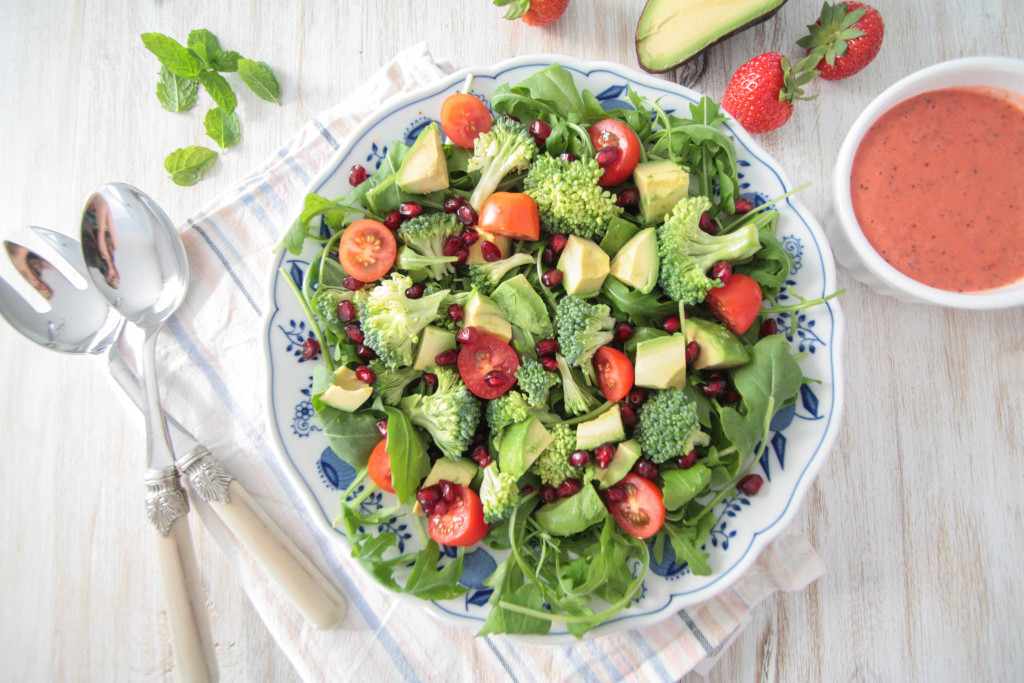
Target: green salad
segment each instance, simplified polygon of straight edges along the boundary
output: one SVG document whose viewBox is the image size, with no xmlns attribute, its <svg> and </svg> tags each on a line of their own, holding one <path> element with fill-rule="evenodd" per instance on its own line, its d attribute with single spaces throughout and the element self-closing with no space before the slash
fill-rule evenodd
<svg viewBox="0 0 1024 683">
<path fill-rule="evenodd" d="M 569 71 L 552 64 L 514 85 L 498 85 L 488 107 L 468 90 L 449 96 L 411 146 L 395 140 L 375 173 L 355 164 L 350 171 L 351 193 L 338 199 L 312 194 L 282 244 L 297 255 L 310 240 L 320 248 L 300 284 L 285 273 L 314 331 L 303 347 L 305 358 L 323 360 L 314 367 L 312 403 L 332 450 L 359 472 L 341 500 L 337 525 L 351 541 L 352 554 L 383 586 L 430 601 L 460 597 L 464 549 L 479 544 L 507 552 L 485 584 L 493 589 L 481 633 L 545 634 L 557 621 L 578 637 L 630 606 L 652 561 L 660 562 L 668 549 L 697 576 L 714 572 L 702 548 L 715 522 L 713 508 L 738 490 L 755 496 L 764 480 L 750 471 L 764 448 L 772 415 L 794 402 L 805 377 L 772 316 L 821 303 L 774 304 L 793 263 L 775 235 L 779 213 L 739 195 L 735 149 L 718 106 L 707 97 L 678 113 L 629 90 L 630 108 L 606 111 L 592 93 L 578 90 Z M 373 532 L 405 509 L 424 547 L 404 553 L 394 531 Z M 381 489 L 393 503 L 367 513 L 360 503 Z M 442 545 L 459 549 L 454 559 L 439 567 Z"/>
</svg>

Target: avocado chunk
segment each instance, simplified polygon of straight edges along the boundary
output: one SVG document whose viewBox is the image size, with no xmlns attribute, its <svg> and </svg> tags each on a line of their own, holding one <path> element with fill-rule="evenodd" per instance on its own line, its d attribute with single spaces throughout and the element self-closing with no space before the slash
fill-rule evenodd
<svg viewBox="0 0 1024 683">
<path fill-rule="evenodd" d="M 736 335 L 722 325 L 712 321 L 695 318 L 691 318 L 686 321 L 685 333 L 688 341 L 696 341 L 700 347 L 700 351 L 692 366 L 695 369 L 718 369 L 734 367 L 747 363 L 749 359 L 748 353 Z"/>
<path fill-rule="evenodd" d="M 567 293 L 582 297 L 589 297 L 597 294 L 609 272 L 610 257 L 593 241 L 570 234 L 556 267 L 564 274 L 563 287 Z"/>
<path fill-rule="evenodd" d="M 325 404 L 339 410 L 352 412 L 359 408 L 372 394 L 372 386 L 358 379 L 355 372 L 346 366 L 342 366 L 335 371 L 332 384 L 327 387 L 320 396 L 320 400 Z"/>
<path fill-rule="evenodd" d="M 502 472 L 511 475 L 517 479 L 522 476 L 539 456 L 553 441 L 553 437 L 536 416 L 507 427 L 502 434 L 498 455 L 498 462 Z"/>
<path fill-rule="evenodd" d="M 665 72 L 689 61 L 715 44 L 739 32 L 752 27 L 771 18 L 787 0 L 648 0 L 640 16 L 635 35 L 636 50 L 640 67 L 651 72 Z"/>
<path fill-rule="evenodd" d="M 423 194 L 449 188 L 447 158 L 443 147 L 442 136 L 436 123 L 432 123 L 421 131 L 413 145 L 405 157 L 396 175 L 396 182 L 401 189 L 409 193 Z"/>
<path fill-rule="evenodd" d="M 553 327 L 545 302 L 530 283 L 524 274 L 521 273 L 503 282 L 492 292 L 491 297 L 511 324 L 545 338 L 553 336 Z"/>
<path fill-rule="evenodd" d="M 656 231 L 652 226 L 639 232 L 623 246 L 611 261 L 610 266 L 610 275 L 644 294 L 650 293 L 657 284 L 659 271 L 659 258 Z"/>
<path fill-rule="evenodd" d="M 486 334 L 496 337 L 507 343 L 511 340 L 511 323 L 504 317 L 500 308 L 493 300 L 475 290 L 463 306 L 464 314 L 464 327 L 475 327 L 479 333 Z"/>
<path fill-rule="evenodd" d="M 599 482 L 599 487 L 603 490 L 616 484 L 624 478 L 632 469 L 641 456 L 641 448 L 639 442 L 633 438 L 618 444 L 614 457 L 608 467 L 604 469 L 594 468 L 592 478 Z"/>
<path fill-rule="evenodd" d="M 651 225 L 663 222 L 666 216 L 682 198 L 687 197 L 689 189 L 689 175 L 682 167 L 670 160 L 653 160 L 638 164 L 633 173 L 633 178 L 640 195 L 640 215 L 645 224 Z"/>
<path fill-rule="evenodd" d="M 456 338 L 454 334 L 433 325 L 429 325 L 421 331 L 420 340 L 412 367 L 418 370 L 425 370 L 436 365 L 435 359 L 438 354 L 448 350 L 457 348 Z"/>
<path fill-rule="evenodd" d="M 667 510 L 677 510 L 702 492 L 710 483 L 712 474 L 710 469 L 703 464 L 698 463 L 687 469 L 676 469 L 661 471 L 664 495 L 663 502 Z"/>
<path fill-rule="evenodd" d="M 619 442 L 625 440 L 625 432 L 621 417 L 621 411 L 618 403 L 614 405 L 596 418 L 578 424 L 576 433 L 577 449 L 589 450 L 607 442 Z"/>
<path fill-rule="evenodd" d="M 441 458 L 435 462 L 432 468 L 419 488 L 426 488 L 444 480 L 460 485 L 469 486 L 472 482 L 479 468 L 475 463 L 468 460 L 453 460 L 446 458 Z M 418 501 L 413 506 L 413 513 L 420 515 L 424 514 L 423 508 Z"/>
<path fill-rule="evenodd" d="M 539 507 L 534 513 L 533 518 L 543 530 L 554 536 L 568 536 L 581 532 L 605 519 L 608 513 L 597 492 L 591 485 L 584 485 L 582 489 L 574 495 Z"/>
<path fill-rule="evenodd" d="M 469 255 L 466 262 L 468 264 L 482 264 L 488 262 L 484 259 L 481 248 L 482 243 L 486 241 L 492 243 L 498 247 L 502 259 L 506 258 L 510 255 L 511 242 L 509 238 L 501 235 L 497 235 L 478 229 L 479 238 L 469 248 Z"/>
<path fill-rule="evenodd" d="M 600 243 L 600 248 L 612 257 L 640 230 L 635 224 L 616 215 L 610 219 L 608 228 Z"/>
<path fill-rule="evenodd" d="M 686 380 L 686 348 L 688 341 L 684 334 L 675 334 L 646 340 L 637 345 L 636 350 L 634 385 L 642 387 L 660 389 L 684 387 Z"/>
</svg>

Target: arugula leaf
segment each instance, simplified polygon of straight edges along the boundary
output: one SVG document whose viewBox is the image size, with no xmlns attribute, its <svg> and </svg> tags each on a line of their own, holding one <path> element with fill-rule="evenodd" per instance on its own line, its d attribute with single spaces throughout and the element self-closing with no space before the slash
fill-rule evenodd
<svg viewBox="0 0 1024 683">
<path fill-rule="evenodd" d="M 222 150 L 237 144 L 240 138 L 239 124 L 237 114 L 227 112 L 218 107 L 209 111 L 205 117 L 204 124 L 207 135 L 213 139 Z"/>
<path fill-rule="evenodd" d="M 202 67 L 202 63 L 198 57 L 171 37 L 158 33 L 143 33 L 141 37 L 146 48 L 150 50 L 168 70 L 179 76 L 192 79 L 197 77 Z"/>
<path fill-rule="evenodd" d="M 212 33 L 205 29 L 198 29 L 190 32 L 187 41 L 187 47 L 205 63 L 210 64 L 212 59 L 221 49 L 218 38 Z"/>
<path fill-rule="evenodd" d="M 238 58 L 237 63 L 237 71 L 239 76 L 252 92 L 263 100 L 280 104 L 279 98 L 280 90 L 279 85 L 270 67 L 262 62 L 258 62 L 245 58 Z"/>
<path fill-rule="evenodd" d="M 601 297 L 618 313 L 628 317 L 633 324 L 637 325 L 654 327 L 659 325 L 662 319 L 678 311 L 678 303 L 673 301 L 663 301 L 656 290 L 648 294 L 642 294 L 614 278 L 606 278 L 601 290 Z"/>
<path fill-rule="evenodd" d="M 197 83 L 193 80 L 179 76 L 171 71 L 163 64 L 159 74 L 159 80 L 156 87 L 157 98 L 164 109 L 173 112 L 181 112 L 189 110 L 196 104 L 198 89 Z"/>
<path fill-rule="evenodd" d="M 706 489 L 711 479 L 711 470 L 701 463 L 697 463 L 688 469 L 677 469 L 667 470 L 661 473 L 663 483 L 664 505 L 667 510 L 677 510 Z"/>
<path fill-rule="evenodd" d="M 401 410 L 391 407 L 384 407 L 388 424 L 386 450 L 389 456 L 393 488 L 400 502 L 405 503 L 412 499 L 419 485 L 430 471 L 430 461 L 423 438 L 413 426 L 408 416 Z"/>
<path fill-rule="evenodd" d="M 517 86 L 528 92 L 531 98 L 549 103 L 560 109 L 564 115 L 575 114 L 581 118 L 586 114 L 586 107 L 570 72 L 557 64 L 551 64 L 520 82 Z"/>
<path fill-rule="evenodd" d="M 198 76 L 199 82 L 203 85 L 207 92 L 218 106 L 227 114 L 232 114 L 237 106 L 237 99 L 235 94 L 226 79 L 216 71 L 208 70 L 202 70 Z"/>
<path fill-rule="evenodd" d="M 193 185 L 199 181 L 207 169 L 214 164 L 218 156 L 216 152 L 204 146 L 191 146 L 173 151 L 165 160 L 164 165 L 172 180 L 175 184 L 186 186 Z"/>
<path fill-rule="evenodd" d="M 437 568 L 440 555 L 439 545 L 431 539 L 424 549 L 417 554 L 416 560 L 403 592 L 427 600 L 445 600 L 459 597 L 467 592 L 467 588 L 457 583 L 463 572 L 463 556 L 461 550 L 458 557 L 441 569 Z"/>
</svg>

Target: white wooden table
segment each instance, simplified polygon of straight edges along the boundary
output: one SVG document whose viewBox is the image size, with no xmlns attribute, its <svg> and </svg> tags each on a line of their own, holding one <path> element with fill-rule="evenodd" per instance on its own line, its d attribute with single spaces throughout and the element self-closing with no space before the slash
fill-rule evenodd
<svg viewBox="0 0 1024 683">
<path fill-rule="evenodd" d="M 1020 625 L 1024 547 L 1024 309 L 979 313 L 904 305 L 875 293 L 839 272 L 848 324 L 846 414 L 838 443 L 797 519 L 828 565 L 828 574 L 807 591 L 767 601 L 712 674 L 713 681 L 1007 680 L 1019 677 L 1024 654 Z M 5 207 L 3 238 L 25 238 L 29 223 L 74 232 L 85 197 L 104 181 L 123 180 L 148 191 L 178 223 L 210 202 L 314 115 L 337 101 L 404 45 L 426 40 L 435 55 L 463 67 L 541 51 L 636 65 L 632 39 L 642 0 L 575 0 L 562 21 L 546 31 L 508 22 L 485 0 L 426 3 L 412 0 L 277 2 L 6 0 L 0 4 L 0 150 L 0 204 Z M 141 502 L 140 469 L 144 441 L 139 422 L 116 403 L 100 366 L 40 349 L 0 323 L 0 520 L 0 680 L 161 680 L 171 664 L 164 611 Z M 877 0 L 888 30 L 880 57 L 848 82 L 811 84 L 819 99 L 801 103 L 788 126 L 759 138 L 795 180 L 815 183 L 801 198 L 820 217 L 833 161 L 844 134 L 860 110 L 887 85 L 921 67 L 962 55 L 999 54 L 1024 58 L 1024 16 L 1016 2 L 939 0 L 917 3 Z M 158 63 L 143 47 L 138 34 L 156 30 L 183 40 L 191 28 L 210 28 L 226 47 L 271 64 L 282 84 L 282 107 L 241 95 L 242 140 L 197 187 L 179 188 L 167 179 L 161 161 L 175 147 L 204 143 L 201 109 L 179 116 L 161 110 L 154 95 Z M 262 625 L 210 538 L 195 526 L 200 567 L 207 581 L 222 680 L 294 680 L 295 674 Z M 713 49 L 698 88 L 719 99 L 734 68 L 768 49 L 798 56 L 794 42 L 820 9 L 817 0 L 791 0 L 774 19 Z"/>
</svg>

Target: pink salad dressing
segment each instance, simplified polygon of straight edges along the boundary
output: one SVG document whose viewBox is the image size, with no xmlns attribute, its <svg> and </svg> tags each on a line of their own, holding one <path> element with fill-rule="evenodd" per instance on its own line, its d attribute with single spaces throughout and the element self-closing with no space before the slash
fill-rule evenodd
<svg viewBox="0 0 1024 683">
<path fill-rule="evenodd" d="M 851 196 L 858 223 L 873 248 L 896 269 L 919 282 L 948 291 L 970 292 L 997 288 L 1024 278 L 1024 108 L 1021 95 L 998 89 L 965 87 L 937 90 L 919 95 L 890 108 L 866 133 L 854 158 L 851 175 Z"/>
</svg>

